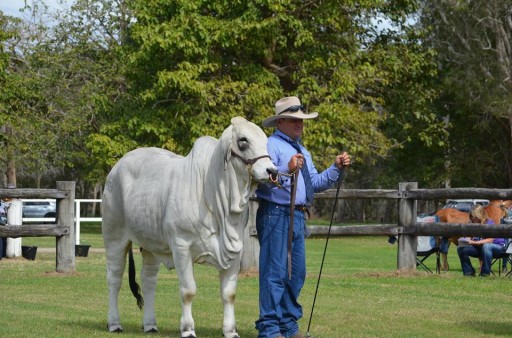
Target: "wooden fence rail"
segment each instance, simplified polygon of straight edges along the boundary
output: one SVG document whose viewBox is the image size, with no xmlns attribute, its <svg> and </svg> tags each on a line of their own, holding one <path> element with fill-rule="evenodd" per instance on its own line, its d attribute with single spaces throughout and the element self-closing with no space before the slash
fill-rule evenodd
<svg viewBox="0 0 512 338">
<path fill-rule="evenodd" d="M 417 189 L 417 182 L 405 182 L 399 184 L 399 190 L 387 190 L 373 189 L 367 190 L 353 189 L 348 190 L 340 189 L 339 198 L 344 199 L 397 199 L 399 208 L 398 217 L 398 224 L 367 225 L 355 226 L 340 226 L 332 227 L 330 234 L 334 236 L 361 236 L 367 235 L 398 236 L 397 269 L 416 269 L 416 259 L 417 236 L 469 237 L 473 236 L 484 237 L 512 237 L 512 225 L 506 224 L 489 225 L 473 224 L 427 223 L 417 223 L 417 200 L 424 200 L 461 199 L 465 198 L 472 199 L 479 198 L 493 200 L 501 200 L 512 199 L 512 189 L 461 188 L 435 189 Z M 327 227 L 321 227 L 309 226 L 312 235 L 327 235 Z M 316 194 L 314 198 L 335 198 L 335 190 L 329 190 L 325 192 Z"/>
<path fill-rule="evenodd" d="M 487 237 L 512 237 L 512 225 L 507 224 L 491 225 L 468 224 L 428 223 L 417 223 L 417 200 L 436 200 L 469 198 L 498 199 L 512 199 L 512 189 L 459 188 L 441 189 L 417 189 L 417 182 L 405 182 L 399 184 L 398 190 L 382 189 L 341 189 L 339 193 L 339 199 L 394 199 L 398 201 L 398 224 L 392 224 L 348 226 L 336 226 L 331 228 L 331 236 L 398 236 L 398 246 L 397 265 L 398 269 L 416 269 L 416 256 L 417 236 L 425 236 L 468 237 L 472 236 Z M 75 232 L 73 224 L 74 214 L 75 182 L 57 182 L 57 189 L 0 189 L 0 198 L 55 198 L 57 202 L 57 211 L 56 224 L 32 224 L 21 227 L 13 226 L 0 226 L 0 237 L 53 236 L 57 238 L 57 264 L 56 271 L 61 272 L 73 272 L 75 268 Z M 254 201 L 250 209 L 250 216 L 244 239 L 244 253 L 241 266 L 242 270 L 258 269 L 259 244 L 255 236 L 255 216 L 258 202 Z M 309 226 L 312 235 L 327 235 L 327 227 Z M 331 199 L 335 197 L 335 190 L 329 190 L 315 195 L 317 199 Z"/>
<path fill-rule="evenodd" d="M 36 237 L 51 236 L 56 238 L 56 271 L 64 273 L 75 272 L 75 242 L 74 217 L 75 182 L 63 181 L 56 182 L 56 189 L 0 189 L 0 198 L 4 199 L 7 198 L 25 199 L 34 198 L 51 198 L 56 199 L 56 223 L 52 224 L 8 225 L 4 226 L 0 226 L 0 237 L 9 237 L 13 238 L 22 237 Z"/>
<path fill-rule="evenodd" d="M 501 237 L 512 238 L 512 224 L 499 224 L 495 225 L 481 224 L 436 223 L 416 223 L 406 227 L 400 227 L 394 224 L 342 226 L 332 226 L 330 236 L 390 236 L 407 235 L 420 236 L 473 237 Z M 314 226 L 308 226 L 311 236 L 326 236 L 328 233 L 328 226 Z"/>
<path fill-rule="evenodd" d="M 442 189 L 412 189 L 403 191 L 386 189 L 340 189 L 339 194 L 339 199 L 399 199 L 428 200 L 459 199 L 467 198 L 470 199 L 479 198 L 493 200 L 491 199 L 501 200 L 512 199 L 512 189 L 499 189 L 477 188 L 446 188 Z M 323 192 L 315 194 L 315 199 L 324 198 L 334 198 L 336 194 L 336 190 L 330 189 Z"/>
</svg>

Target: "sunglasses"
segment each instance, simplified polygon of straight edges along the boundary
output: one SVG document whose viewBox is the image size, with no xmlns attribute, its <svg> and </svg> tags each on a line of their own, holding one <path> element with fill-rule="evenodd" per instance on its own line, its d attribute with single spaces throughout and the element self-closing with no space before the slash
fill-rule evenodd
<svg viewBox="0 0 512 338">
<path fill-rule="evenodd" d="M 287 112 L 295 113 L 299 111 L 299 110 L 304 111 L 305 109 L 306 108 L 302 105 L 293 105 L 295 106 L 290 106 L 290 107 L 284 110 L 279 113 L 280 114 Z"/>
</svg>

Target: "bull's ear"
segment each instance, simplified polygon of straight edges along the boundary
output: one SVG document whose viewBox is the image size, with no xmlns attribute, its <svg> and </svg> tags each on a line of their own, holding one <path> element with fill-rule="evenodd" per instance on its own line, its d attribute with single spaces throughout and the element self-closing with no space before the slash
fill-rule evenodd
<svg viewBox="0 0 512 338">
<path fill-rule="evenodd" d="M 238 124 L 245 122 L 247 122 L 247 121 L 244 117 L 238 116 L 237 117 L 233 117 L 231 120 L 231 124 L 235 125 Z"/>
</svg>

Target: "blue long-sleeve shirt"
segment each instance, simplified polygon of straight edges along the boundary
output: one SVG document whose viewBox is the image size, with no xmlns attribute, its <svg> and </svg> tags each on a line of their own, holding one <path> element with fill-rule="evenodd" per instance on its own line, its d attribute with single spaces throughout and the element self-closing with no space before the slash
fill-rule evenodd
<svg viewBox="0 0 512 338">
<path fill-rule="evenodd" d="M 286 140 L 293 142 L 293 140 L 277 129 L 269 138 L 268 141 L 267 149 L 272 161 L 280 173 L 288 173 L 288 164 L 292 156 L 298 153 Z M 337 181 L 341 171 L 334 164 L 319 174 L 313 163 L 311 155 L 308 150 L 299 143 L 303 155 L 311 177 L 311 181 L 315 192 L 321 192 L 331 187 Z M 263 199 L 276 203 L 286 205 L 290 205 L 291 181 L 290 177 L 281 175 L 280 179 L 281 189 L 272 183 L 259 184 L 256 193 L 257 197 Z M 306 191 L 304 181 L 301 173 L 298 179 L 295 204 L 297 205 L 306 204 Z"/>
<path fill-rule="evenodd" d="M 493 238 L 493 244 L 502 245 L 500 246 L 505 246 L 507 242 L 508 241 L 504 238 Z M 495 222 L 491 219 L 487 219 L 486 222 L 486 224 L 495 224 Z M 474 237 L 471 239 L 477 241 L 483 239 L 485 239 L 486 238 Z"/>
</svg>

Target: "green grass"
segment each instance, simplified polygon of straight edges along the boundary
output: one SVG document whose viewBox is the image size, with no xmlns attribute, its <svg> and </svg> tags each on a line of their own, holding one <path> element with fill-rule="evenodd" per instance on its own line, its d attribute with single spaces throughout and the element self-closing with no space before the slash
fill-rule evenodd
<svg viewBox="0 0 512 338">
<path fill-rule="evenodd" d="M 417 272 L 396 272 L 397 246 L 388 244 L 386 237 L 346 237 L 330 239 L 311 325 L 310 333 L 318 337 L 493 337 L 508 336 L 512 331 L 511 278 L 500 277 L 482 278 L 463 278 L 454 247 L 450 252 L 449 259 L 451 271 L 440 275 Z M 55 253 L 37 253 L 35 262 L 20 258 L 0 260 L 0 296 L 1 302 L 0 337 L 112 337 L 106 330 L 107 307 L 108 303 L 105 275 L 105 258 L 103 253 L 89 252 L 89 257 L 76 257 L 76 274 L 68 275 L 55 273 Z M 198 292 L 194 302 L 193 311 L 198 337 L 221 337 L 222 307 L 219 295 L 218 273 L 211 267 L 196 265 L 195 270 Z M 179 321 L 181 313 L 176 273 L 162 268 L 158 280 L 156 307 L 157 320 L 160 332 L 150 337 L 179 337 Z M 255 337 L 254 321 L 258 318 L 258 280 L 256 275 L 248 273 L 239 277 L 236 307 L 237 325 L 241 337 Z M 304 317 L 299 324 L 305 333 L 307 327 L 326 238 L 309 238 L 307 242 L 308 277 L 300 299 L 304 310 Z M 125 279 L 120 296 L 120 309 L 124 330 L 122 337 L 139 337 L 148 336 L 141 332 L 142 313 L 138 310 Z M 81 237 L 95 248 L 103 247 L 99 225 L 83 225 Z M 55 247 L 54 238 L 23 238 L 23 245 L 36 245 L 40 247 Z M 140 254 L 136 253 L 137 272 L 140 272 Z M 435 259 L 431 258 L 426 263 L 433 268 Z"/>
</svg>

